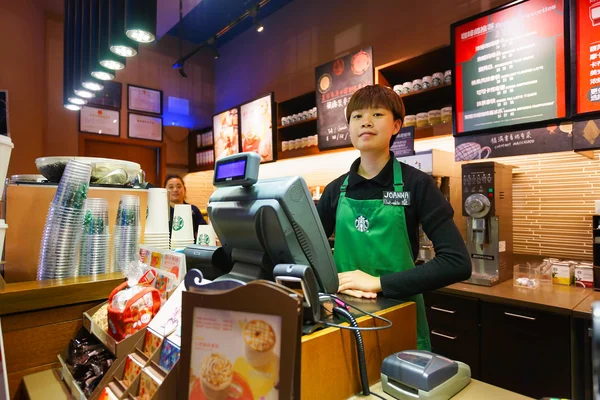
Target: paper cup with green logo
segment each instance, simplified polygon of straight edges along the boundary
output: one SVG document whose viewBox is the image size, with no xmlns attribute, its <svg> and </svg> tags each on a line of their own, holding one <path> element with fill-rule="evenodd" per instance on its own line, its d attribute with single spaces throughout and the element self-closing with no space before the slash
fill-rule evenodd
<svg viewBox="0 0 600 400">
<path fill-rule="evenodd" d="M 171 230 L 171 241 L 180 242 L 194 241 L 193 225 L 191 205 L 187 204 L 175 204 Z"/>
<path fill-rule="evenodd" d="M 198 233 L 196 243 L 197 245 L 208 246 L 216 246 L 216 235 L 211 225 L 199 225 L 198 228 Z"/>
</svg>

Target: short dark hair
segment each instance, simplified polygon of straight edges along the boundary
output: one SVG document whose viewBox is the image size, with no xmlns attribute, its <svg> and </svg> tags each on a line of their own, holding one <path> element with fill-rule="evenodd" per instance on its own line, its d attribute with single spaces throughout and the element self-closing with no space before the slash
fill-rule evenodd
<svg viewBox="0 0 600 400">
<path fill-rule="evenodd" d="M 355 92 L 348 103 L 346 111 L 346 117 L 348 124 L 353 111 L 366 108 L 383 108 L 391 111 L 393 115 L 394 121 L 400 120 L 402 124 L 405 116 L 405 108 L 402 100 L 398 94 L 388 87 L 380 85 L 370 85 L 362 88 Z M 389 146 L 391 147 L 396 138 L 396 133 L 390 139 Z"/>
<path fill-rule="evenodd" d="M 394 120 L 399 120 L 403 122 L 405 115 L 405 110 L 404 105 L 399 95 L 390 88 L 380 85 L 370 85 L 362 88 L 355 92 L 348 103 L 346 111 L 346 120 L 349 123 L 352 112 L 359 109 L 370 108 L 383 108 L 389 110 L 393 113 Z"/>
<path fill-rule="evenodd" d="M 175 174 L 170 174 L 166 176 L 163 187 L 167 187 L 166 186 L 169 180 L 174 179 L 178 179 L 182 184 L 185 189 L 185 183 L 181 177 L 179 175 Z"/>
</svg>

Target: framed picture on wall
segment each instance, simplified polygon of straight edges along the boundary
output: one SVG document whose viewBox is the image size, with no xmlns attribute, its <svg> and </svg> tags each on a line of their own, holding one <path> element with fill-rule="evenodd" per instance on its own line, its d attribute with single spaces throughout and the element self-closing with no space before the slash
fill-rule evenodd
<svg viewBox="0 0 600 400">
<path fill-rule="evenodd" d="M 95 93 L 95 97 L 88 99 L 87 104 L 89 106 L 94 106 L 104 108 L 108 108 L 116 110 L 121 110 L 121 103 L 122 85 L 120 82 L 108 81 L 103 81 L 104 88 L 102 90 Z"/>
<path fill-rule="evenodd" d="M 239 112 L 239 107 L 234 107 L 214 115 L 213 120 L 214 150 L 215 154 L 214 161 L 218 160 L 226 156 L 239 153 L 240 149 L 239 126 L 238 122 Z"/>
<path fill-rule="evenodd" d="M 79 126 L 79 132 L 99 134 L 120 137 L 120 112 L 118 111 L 86 106 L 82 106 L 80 111 Z"/>
<path fill-rule="evenodd" d="M 275 145 L 273 132 L 273 128 L 276 124 L 275 122 L 273 92 L 259 98 L 244 104 L 240 105 L 240 122 L 241 142 L 242 152 L 255 152 L 261 156 L 261 163 L 275 161 Z"/>
<path fill-rule="evenodd" d="M 162 117 L 129 113 L 128 118 L 128 137 L 131 138 L 159 141 L 163 141 L 163 121 Z"/>
<path fill-rule="evenodd" d="M 5 135 L 10 134 L 9 129 L 10 129 L 9 125 L 8 104 L 8 92 L 5 90 L 0 90 L 0 134 Z"/>
<path fill-rule="evenodd" d="M 128 111 L 136 111 L 157 114 L 162 114 L 162 99 L 163 95 L 162 91 L 148 88 L 131 85 L 128 84 Z"/>
</svg>

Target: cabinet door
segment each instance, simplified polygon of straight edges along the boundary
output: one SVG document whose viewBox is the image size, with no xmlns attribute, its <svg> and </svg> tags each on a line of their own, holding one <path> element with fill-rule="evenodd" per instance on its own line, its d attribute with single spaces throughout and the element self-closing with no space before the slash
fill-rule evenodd
<svg viewBox="0 0 600 400">
<path fill-rule="evenodd" d="M 480 342 L 478 300 L 433 292 L 424 295 L 432 346 L 432 351 L 454 360 L 462 361 L 470 366 L 472 377 L 476 379 L 480 379 Z"/>
<path fill-rule="evenodd" d="M 538 398 L 545 397 L 571 398 L 570 373 L 571 368 L 570 333 L 570 317 L 524 308 L 482 302 L 481 315 L 482 332 L 481 375 L 483 381 L 524 395 Z"/>
</svg>

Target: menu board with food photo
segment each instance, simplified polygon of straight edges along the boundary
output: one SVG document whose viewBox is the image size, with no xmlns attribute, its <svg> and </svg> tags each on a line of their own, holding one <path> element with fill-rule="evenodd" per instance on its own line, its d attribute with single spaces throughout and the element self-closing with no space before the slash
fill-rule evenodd
<svg viewBox="0 0 600 400">
<path fill-rule="evenodd" d="M 373 57 L 372 46 L 320 66 L 315 69 L 316 85 L 316 98 L 318 121 L 318 145 L 320 150 L 351 146 L 348 124 L 345 116 L 347 105 L 354 92 L 365 86 L 374 84 L 374 76 Z"/>
<path fill-rule="evenodd" d="M 564 5 L 562 1 L 550 0 L 529 0 L 509 4 L 452 25 L 452 38 L 454 49 L 454 86 L 456 134 L 473 132 L 540 121 L 546 121 L 566 117 L 565 58 Z"/>
<path fill-rule="evenodd" d="M 273 93 L 269 94 L 246 104 L 241 105 L 241 118 L 240 122 L 241 128 L 242 152 L 254 152 L 260 155 L 262 162 L 274 161 L 273 130 Z"/>
<path fill-rule="evenodd" d="M 278 399 L 281 338 L 281 316 L 198 308 L 194 309 L 190 373 L 189 400 L 257 399 Z"/>
<path fill-rule="evenodd" d="M 576 56 L 577 60 L 576 64 L 577 106 L 576 110 L 578 114 L 600 111 L 600 0 L 592 0 L 588 1 L 576 1 Z"/>
<path fill-rule="evenodd" d="M 230 155 L 239 153 L 239 148 L 238 115 L 238 108 L 237 107 L 221 112 L 213 117 L 214 150 L 215 152 L 215 161 Z"/>
</svg>

